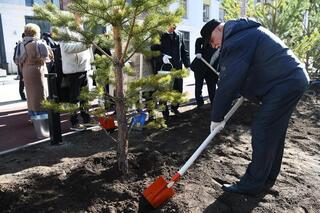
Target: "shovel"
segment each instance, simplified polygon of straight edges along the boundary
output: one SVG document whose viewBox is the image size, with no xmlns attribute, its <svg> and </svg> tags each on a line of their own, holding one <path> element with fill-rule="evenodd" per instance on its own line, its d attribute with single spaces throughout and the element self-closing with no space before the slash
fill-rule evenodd
<svg viewBox="0 0 320 213">
<path fill-rule="evenodd" d="M 201 56 L 197 56 L 198 60 L 199 59 L 204 63 L 218 76 L 219 76 L 219 74 L 206 60 Z"/>
<path fill-rule="evenodd" d="M 226 115 L 220 125 L 215 128 L 205 140 L 198 148 L 188 160 L 180 169 L 171 179 L 170 181 L 166 181 L 164 177 L 161 176 L 156 179 L 154 183 L 152 183 L 149 187 L 144 190 L 143 195 L 145 199 L 149 202 L 153 208 L 157 208 L 161 206 L 165 202 L 172 197 L 175 193 L 174 189 L 172 188 L 175 183 L 180 179 L 180 177 L 184 175 L 187 170 L 199 156 L 202 152 L 212 140 L 218 132 L 219 133 L 224 127 L 224 125 L 230 118 L 243 102 L 245 98 L 241 97 L 237 101 Z"/>
</svg>

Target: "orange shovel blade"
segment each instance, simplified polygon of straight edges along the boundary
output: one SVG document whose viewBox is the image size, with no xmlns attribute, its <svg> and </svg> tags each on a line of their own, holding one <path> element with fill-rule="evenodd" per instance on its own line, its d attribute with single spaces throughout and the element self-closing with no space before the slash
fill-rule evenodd
<svg viewBox="0 0 320 213">
<path fill-rule="evenodd" d="M 160 206 L 169 199 L 175 194 L 175 192 L 172 188 L 168 188 L 167 185 L 168 184 L 166 180 L 161 176 L 157 178 L 156 181 L 147 188 L 144 190 L 143 195 L 147 201 L 151 204 L 153 208 L 157 208 Z"/>
</svg>

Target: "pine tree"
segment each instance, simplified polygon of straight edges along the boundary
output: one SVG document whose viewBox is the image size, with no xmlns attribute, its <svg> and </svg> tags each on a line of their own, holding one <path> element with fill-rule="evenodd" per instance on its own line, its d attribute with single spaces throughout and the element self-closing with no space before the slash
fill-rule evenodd
<svg viewBox="0 0 320 213">
<path fill-rule="evenodd" d="M 79 41 L 68 34 L 59 31 L 59 28 L 66 27 L 71 31 L 76 32 L 82 35 L 81 43 L 82 42 L 88 45 L 92 45 L 104 54 L 101 56 L 96 55 L 95 58 L 97 88 L 92 91 L 83 91 L 81 95 L 84 99 L 91 100 L 98 98 L 102 100 L 100 107 L 95 110 L 95 114 L 104 114 L 108 106 L 107 102 L 114 102 L 118 125 L 118 146 L 117 150 L 118 162 L 118 167 L 122 174 L 127 174 L 128 170 L 128 119 L 127 112 L 133 108 L 141 109 L 148 107 L 151 113 L 154 114 L 156 110 L 161 110 L 163 106 L 157 104 L 166 101 L 173 103 L 185 101 L 184 95 L 170 89 L 170 85 L 174 77 L 183 77 L 187 75 L 187 70 L 174 71 L 167 75 L 162 76 L 158 75 L 149 76 L 129 82 L 125 82 L 124 75 L 135 75 L 134 71 L 127 63 L 134 54 L 139 53 L 146 55 L 152 55 L 159 54 L 150 51 L 150 45 L 159 42 L 159 35 L 166 30 L 168 26 L 180 22 L 184 10 L 180 7 L 173 11 L 168 8 L 176 0 L 73 0 L 68 5 L 68 11 L 60 11 L 53 3 L 48 3 L 44 6 L 34 5 L 34 11 L 37 17 L 41 19 L 48 20 L 55 28 L 53 30 L 58 40 L 69 41 Z M 139 102 L 140 91 L 147 88 L 154 88 L 155 91 L 146 103 Z M 115 96 L 105 94 L 103 87 L 107 83 L 115 85 Z M 47 103 L 47 107 L 51 107 L 61 110 L 68 109 L 70 106 L 63 104 L 52 106 L 52 103 Z M 109 33 L 101 34 L 96 32 L 102 27 L 106 27 L 110 29 Z M 74 14 L 80 15 L 83 28 L 76 23 Z M 152 124 L 158 126 L 163 124 L 163 119 L 159 118 Z M 112 56 L 107 54 L 106 49 L 112 50 Z"/>
<path fill-rule="evenodd" d="M 318 49 L 320 43 L 319 30 L 320 17 L 319 19 L 320 1 L 318 0 L 274 0 L 270 2 L 260 3 L 254 5 L 253 0 L 249 0 L 246 16 L 255 18 L 264 26 L 281 38 L 295 53 L 306 65 L 306 69 L 310 72 L 309 65 L 317 66 L 317 61 L 320 57 Z M 240 17 L 240 0 L 223 0 L 222 6 L 226 14 L 225 19 L 227 20 Z M 309 18 L 304 21 L 304 17 L 307 12 Z"/>
</svg>

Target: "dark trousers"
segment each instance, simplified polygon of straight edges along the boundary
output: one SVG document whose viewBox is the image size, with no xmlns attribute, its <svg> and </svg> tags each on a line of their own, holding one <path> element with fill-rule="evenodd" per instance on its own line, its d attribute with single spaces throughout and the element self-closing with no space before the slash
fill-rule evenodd
<svg viewBox="0 0 320 213">
<path fill-rule="evenodd" d="M 24 91 L 24 86 L 25 88 L 23 79 L 20 79 L 19 82 L 19 92 L 21 99 L 26 99 L 26 98 Z"/>
<path fill-rule="evenodd" d="M 199 70 L 198 71 L 194 71 L 195 83 L 195 97 L 197 104 L 197 106 L 201 106 L 205 103 L 204 102 L 202 95 L 202 90 L 204 81 L 204 79 L 207 85 L 208 93 L 210 101 L 210 103 L 212 103 L 214 98 L 216 87 L 217 79 L 218 79 L 216 75 L 212 72 L 208 72 Z"/>
<path fill-rule="evenodd" d="M 21 71 L 19 67 L 18 68 L 18 74 L 20 78 L 19 79 L 19 93 L 22 100 L 25 100 L 26 98 L 24 91 L 24 85 L 23 76 Z"/>
<path fill-rule="evenodd" d="M 181 93 L 183 92 L 183 79 L 181 78 L 175 78 L 174 81 L 173 85 L 173 89 Z M 179 108 L 179 104 L 174 104 L 176 105 L 172 105 L 171 108 L 171 109 L 176 110 Z"/>
<path fill-rule="evenodd" d="M 85 101 L 79 99 L 80 93 L 82 88 L 84 88 L 88 86 L 87 75 L 86 77 L 86 72 L 80 72 L 82 73 L 66 74 L 66 76 L 67 80 L 70 87 L 69 88 L 69 96 L 68 98 L 69 102 L 75 104 L 80 102 L 80 114 L 83 120 L 83 123 L 89 123 L 90 121 L 90 116 L 87 109 L 84 107 L 86 103 Z M 79 121 L 77 113 L 77 111 L 76 111 L 71 114 L 70 121 L 72 125 L 76 125 Z"/>
<path fill-rule="evenodd" d="M 289 120 L 294 109 L 305 89 L 305 86 L 299 90 L 290 90 L 288 85 L 278 85 L 269 92 L 262 100 L 262 104 L 257 114 L 254 119 L 252 127 L 252 160 L 247 169 L 245 175 L 241 178 L 239 187 L 243 187 L 244 190 L 248 192 L 257 193 L 263 190 L 264 185 L 268 183 L 274 183 L 280 171 L 284 147 L 284 143 Z"/>
</svg>

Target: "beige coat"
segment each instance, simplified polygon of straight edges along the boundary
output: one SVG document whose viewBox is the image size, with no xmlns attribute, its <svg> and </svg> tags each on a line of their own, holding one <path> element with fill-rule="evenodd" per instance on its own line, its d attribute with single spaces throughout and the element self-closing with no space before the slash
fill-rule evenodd
<svg viewBox="0 0 320 213">
<path fill-rule="evenodd" d="M 21 65 L 23 77 L 27 95 L 27 99 L 28 111 L 38 112 L 47 111 L 42 107 L 41 103 L 48 95 L 47 79 L 43 76 L 47 73 L 47 69 L 46 65 L 45 60 L 37 56 L 36 47 L 36 42 L 35 41 L 28 43 L 25 47 L 26 52 L 27 56 L 25 61 Z M 48 46 L 49 56 L 52 59 L 53 54 L 50 48 Z"/>
</svg>

